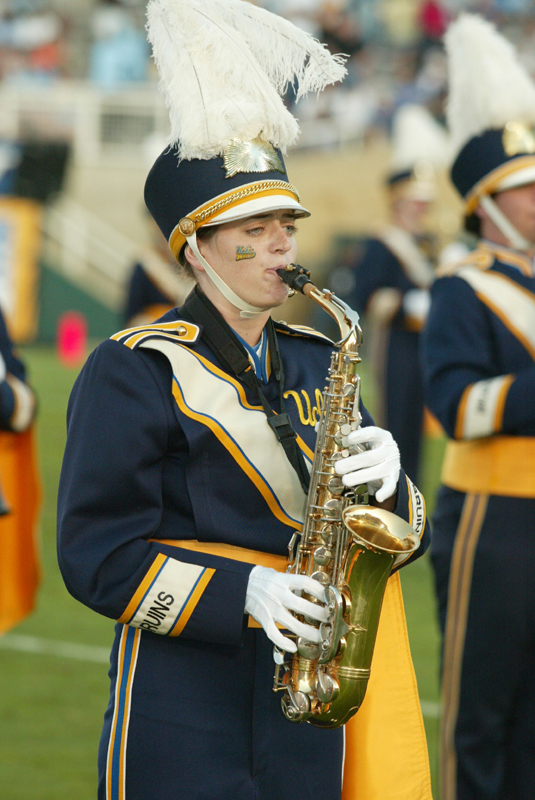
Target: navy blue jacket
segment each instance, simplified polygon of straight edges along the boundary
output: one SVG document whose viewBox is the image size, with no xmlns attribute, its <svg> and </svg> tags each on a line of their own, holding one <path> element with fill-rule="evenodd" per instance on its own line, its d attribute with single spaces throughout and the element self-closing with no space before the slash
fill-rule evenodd
<svg viewBox="0 0 535 800">
<path fill-rule="evenodd" d="M 124 332 L 101 344 L 90 356 L 74 386 L 68 409 L 68 435 L 58 497 L 58 545 L 60 566 L 69 591 L 81 601 L 100 613 L 123 622 L 163 633 L 228 644 L 239 644 L 244 621 L 245 594 L 252 564 L 161 542 L 171 540 L 218 543 L 285 556 L 292 533 L 299 527 L 291 513 L 280 507 L 267 478 L 256 471 L 241 436 L 250 437 L 251 453 L 269 428 L 257 399 L 220 368 L 215 357 L 196 333 L 180 340 L 180 309 L 173 309 L 155 326 Z M 314 427 L 319 415 L 319 394 L 323 391 L 332 344 L 323 336 L 275 324 L 285 373 L 285 402 L 305 455 L 311 457 L 316 435 Z M 174 374 L 167 357 L 144 346 L 167 339 L 172 352 L 192 364 L 196 378 Z M 397 513 L 408 520 L 420 495 L 402 473 L 399 481 Z M 274 410 L 278 410 L 277 387 L 272 375 L 264 391 Z M 223 410 L 230 416 L 223 426 L 217 409 L 221 398 L 230 393 L 236 400 Z M 161 625 L 153 610 L 152 624 L 143 615 L 148 603 L 161 611 Z M 180 595 L 180 610 L 171 620 L 166 604 L 175 605 L 176 595 Z M 429 541 L 425 522 L 421 527 L 423 542 L 416 555 L 422 555 Z M 364 424 L 372 423 L 369 414 L 363 409 Z M 288 468 L 283 456 L 282 469 Z"/>
<path fill-rule="evenodd" d="M 519 304 L 521 298 L 535 303 L 535 277 L 532 261 L 518 252 L 482 241 L 478 248 L 461 262 L 441 271 L 432 289 L 432 304 L 424 336 L 424 376 L 427 405 L 440 421 L 449 437 L 456 439 L 472 439 L 498 434 L 530 437 L 535 435 L 535 343 L 529 339 L 535 317 L 525 323 L 527 332 L 522 329 L 523 312 Z M 485 289 L 468 280 L 471 273 L 477 281 L 478 272 L 483 277 L 496 277 L 495 286 Z M 515 286 L 519 288 L 519 295 L 508 300 L 508 291 Z M 471 272 L 463 272 L 467 267 Z"/>
</svg>

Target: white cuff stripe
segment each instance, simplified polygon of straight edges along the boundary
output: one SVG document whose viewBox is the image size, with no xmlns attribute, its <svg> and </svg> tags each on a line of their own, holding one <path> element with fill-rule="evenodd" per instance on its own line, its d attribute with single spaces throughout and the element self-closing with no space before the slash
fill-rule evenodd
<svg viewBox="0 0 535 800">
<path fill-rule="evenodd" d="M 409 522 L 412 526 L 419 540 L 421 540 L 425 527 L 426 517 L 426 510 L 424 497 L 410 479 L 406 476 L 409 498 Z M 402 563 L 410 558 L 412 554 L 395 556 L 393 566 L 398 566 Z"/>
<path fill-rule="evenodd" d="M 409 493 L 411 512 L 411 524 L 418 538 L 421 539 L 424 530 L 426 517 L 425 505 L 425 501 L 422 495 L 409 478 L 407 478 Z"/>
<path fill-rule="evenodd" d="M 495 423 L 497 410 L 503 385 L 511 379 L 506 375 L 495 378 L 476 382 L 468 391 L 462 428 L 462 438 L 478 438 L 488 436 L 495 432 Z"/>
<path fill-rule="evenodd" d="M 201 566 L 182 562 L 168 558 L 150 586 L 129 624 L 133 626 L 165 635 L 171 630 L 180 616 L 188 600 L 205 570 Z"/>
</svg>

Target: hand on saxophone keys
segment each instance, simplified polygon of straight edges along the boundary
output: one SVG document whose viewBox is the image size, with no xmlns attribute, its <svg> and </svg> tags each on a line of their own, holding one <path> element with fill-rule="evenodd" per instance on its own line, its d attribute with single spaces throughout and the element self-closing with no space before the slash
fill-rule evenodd
<svg viewBox="0 0 535 800">
<path fill-rule="evenodd" d="M 369 448 L 353 455 L 349 455 L 337 461 L 335 465 L 335 470 L 338 475 L 342 475 L 343 484 L 349 487 L 367 484 L 369 493 L 374 494 L 378 502 L 383 502 L 393 495 L 396 491 L 400 470 L 400 460 L 399 449 L 390 432 L 375 426 L 367 426 L 351 431 L 347 436 L 347 444 L 351 446 L 367 444 Z"/>
<path fill-rule="evenodd" d="M 296 643 L 283 635 L 277 626 L 277 622 L 294 634 L 316 644 L 320 644 L 321 638 L 319 630 L 300 621 L 291 611 L 322 622 L 328 621 L 328 612 L 324 605 L 316 604 L 299 596 L 296 592 L 305 592 L 323 603 L 325 590 L 321 584 L 309 576 L 278 572 L 272 568 L 257 566 L 250 573 L 246 597 L 245 612 L 249 614 L 261 625 L 269 639 L 279 648 L 288 652 L 296 652 Z"/>
</svg>

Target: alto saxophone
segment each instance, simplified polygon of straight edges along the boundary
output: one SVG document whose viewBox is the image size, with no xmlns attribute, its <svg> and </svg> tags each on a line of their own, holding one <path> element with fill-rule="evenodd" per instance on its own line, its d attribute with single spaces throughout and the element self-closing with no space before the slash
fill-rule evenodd
<svg viewBox="0 0 535 800">
<path fill-rule="evenodd" d="M 419 545 L 419 539 L 410 525 L 391 512 L 368 505 L 367 486 L 347 488 L 335 471 L 336 460 L 366 448 L 348 446 L 347 435 L 361 426 L 360 401 L 360 379 L 356 371 L 362 337 L 357 314 L 331 292 L 321 291 L 310 282 L 308 270 L 293 264 L 277 271 L 284 282 L 312 299 L 336 320 L 340 329 L 341 338 L 332 354 L 319 423 L 314 458 L 302 532 L 295 534 L 290 543 L 288 572 L 311 576 L 325 586 L 325 602 L 329 616 L 328 621 L 319 625 L 321 644 L 314 644 L 292 634 L 285 633 L 296 641 L 297 651 L 287 662 L 285 652 L 275 647 L 274 657 L 276 662 L 273 691 L 284 691 L 281 704 L 284 714 L 292 722 L 306 721 L 320 727 L 335 728 L 346 723 L 358 710 L 366 692 L 384 592 L 396 555 L 413 553 Z M 317 626 L 316 620 L 300 617 L 306 623 Z M 311 602 L 318 602 L 315 598 L 305 595 Z"/>
</svg>

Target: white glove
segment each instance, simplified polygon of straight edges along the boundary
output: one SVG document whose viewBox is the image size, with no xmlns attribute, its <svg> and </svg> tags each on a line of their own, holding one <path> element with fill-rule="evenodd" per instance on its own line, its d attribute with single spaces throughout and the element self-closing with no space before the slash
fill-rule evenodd
<svg viewBox="0 0 535 800">
<path fill-rule="evenodd" d="M 336 462 L 335 469 L 336 473 L 343 476 L 342 480 L 345 485 L 350 487 L 367 483 L 370 495 L 375 493 L 377 501 L 382 502 L 392 496 L 396 491 L 400 468 L 400 458 L 398 446 L 389 431 L 373 426 L 367 426 L 350 432 L 347 437 L 347 445 L 354 445 L 367 443 L 370 448 L 362 452 L 343 458 Z"/>
<path fill-rule="evenodd" d="M 311 642 L 317 643 L 321 641 L 319 630 L 298 620 L 288 609 L 323 622 L 327 621 L 328 613 L 324 606 L 317 605 L 295 594 L 294 591 L 304 591 L 324 602 L 324 587 L 316 580 L 304 575 L 295 575 L 288 573 L 281 573 L 271 568 L 255 566 L 250 573 L 246 596 L 245 611 L 260 623 L 268 637 L 276 646 L 288 652 L 295 652 L 297 648 L 294 642 L 284 636 L 277 627 L 277 621 L 287 629 Z"/>
<path fill-rule="evenodd" d="M 403 300 L 403 309 L 405 314 L 423 323 L 427 318 L 431 302 L 429 291 L 424 289 L 414 289 L 405 293 Z"/>
</svg>

